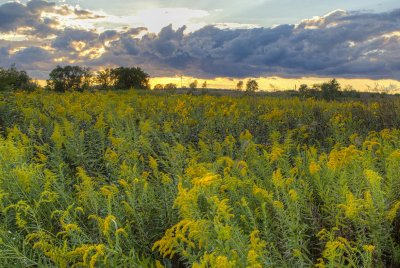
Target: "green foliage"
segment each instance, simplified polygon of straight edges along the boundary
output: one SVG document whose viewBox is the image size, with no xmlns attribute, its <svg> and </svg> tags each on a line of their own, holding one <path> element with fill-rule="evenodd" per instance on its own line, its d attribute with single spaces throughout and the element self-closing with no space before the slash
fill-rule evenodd
<svg viewBox="0 0 400 268">
<path fill-rule="evenodd" d="M 7 69 L 1 68 L 0 69 L 0 91 L 10 91 L 21 90 L 32 91 L 38 87 L 31 79 L 27 73 L 25 72 L 27 71 L 21 71 L 15 68 L 15 66 L 11 66 L 13 67 Z"/>
<path fill-rule="evenodd" d="M 319 92 L 318 86 L 311 87 L 311 89 L 308 85 L 304 84 L 301 84 L 299 88 L 299 94 L 301 98 L 304 98 L 317 97 Z"/>
<path fill-rule="evenodd" d="M 160 84 L 156 84 L 153 88 L 155 90 L 166 90 L 172 92 L 176 90 L 177 89 L 177 85 L 173 83 L 169 83 L 164 85 Z"/>
<path fill-rule="evenodd" d="M 161 84 L 156 84 L 153 89 L 156 90 L 163 90 L 164 88 L 165 87 Z"/>
<path fill-rule="evenodd" d="M 256 80 L 250 79 L 249 79 L 246 84 L 246 91 L 249 92 L 254 92 L 258 90 L 259 88 L 259 86 Z"/>
<path fill-rule="evenodd" d="M 337 80 L 336 79 L 332 79 L 331 81 L 321 84 L 320 87 L 322 94 L 323 99 L 328 100 L 328 101 L 336 99 L 340 94 L 341 87 Z"/>
<path fill-rule="evenodd" d="M 350 87 L 343 90 L 342 91 L 341 86 L 336 79 L 333 79 L 328 82 L 323 83 L 314 85 L 311 87 L 305 84 L 300 85 L 299 90 L 299 96 L 303 98 L 320 98 L 329 101 L 337 100 L 341 98 L 360 98 L 361 94 Z"/>
<path fill-rule="evenodd" d="M 104 90 L 109 89 L 128 89 L 132 88 L 139 89 L 149 89 L 149 75 L 142 70 L 141 68 L 137 67 L 128 68 L 122 67 L 107 69 L 97 72 L 95 76 L 93 74 L 90 69 L 77 66 L 66 66 L 64 67 L 58 66 L 49 73 L 49 79 L 47 82 L 47 87 L 52 90 L 57 92 L 76 91 L 83 91 L 95 88 Z"/>
<path fill-rule="evenodd" d="M 236 89 L 240 91 L 243 90 L 244 84 L 244 82 L 243 81 L 239 81 L 236 85 Z"/>
<path fill-rule="evenodd" d="M 112 69 L 108 68 L 104 70 L 102 70 L 97 72 L 96 78 L 96 82 L 100 88 L 101 89 L 109 89 L 113 87 L 115 82 L 114 79 L 114 77 L 112 75 Z"/>
<path fill-rule="evenodd" d="M 111 69 L 111 73 L 110 71 L 112 81 L 114 81 L 114 88 L 119 89 L 130 89 L 132 88 L 137 89 L 150 89 L 149 80 L 149 75 L 143 71 L 140 67 L 131 67 L 133 68 L 125 67 L 119 67 L 117 68 Z"/>
<path fill-rule="evenodd" d="M 169 83 L 165 85 L 164 84 L 164 89 L 167 90 L 175 90 L 177 89 L 177 85 L 173 83 Z"/>
<path fill-rule="evenodd" d="M 199 81 L 195 80 L 194 81 L 190 83 L 189 88 L 192 89 L 192 90 L 197 88 L 198 86 L 198 82 Z"/>
<path fill-rule="evenodd" d="M 400 265 L 400 242 L 399 233 L 400 211 L 400 119 L 400 100 L 394 99 L 377 102 L 343 102 L 242 96 L 238 98 L 166 94 L 140 91 L 67 93 L 63 94 L 45 92 L 5 94 L 0 96 L 0 267 L 7 267 L 208 267 L 396 267 Z"/>
<path fill-rule="evenodd" d="M 47 80 L 47 87 L 51 90 L 58 92 L 75 91 L 82 91 L 86 90 L 90 88 L 92 83 L 92 74 L 88 68 L 84 68 L 79 66 L 66 66 L 62 67 L 58 66 L 50 72 L 49 76 L 49 80 Z"/>
</svg>

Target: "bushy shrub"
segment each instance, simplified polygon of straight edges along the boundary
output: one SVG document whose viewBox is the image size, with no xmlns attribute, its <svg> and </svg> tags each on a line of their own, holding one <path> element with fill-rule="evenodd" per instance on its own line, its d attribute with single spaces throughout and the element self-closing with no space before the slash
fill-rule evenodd
<svg viewBox="0 0 400 268">
<path fill-rule="evenodd" d="M 39 87 L 38 86 L 34 81 L 33 83 L 32 79 L 29 76 L 26 71 L 20 70 L 18 70 L 15 66 L 11 66 L 13 67 L 7 69 L 3 68 L 0 68 L 0 91 L 10 91 L 21 90 L 32 91 Z"/>
</svg>

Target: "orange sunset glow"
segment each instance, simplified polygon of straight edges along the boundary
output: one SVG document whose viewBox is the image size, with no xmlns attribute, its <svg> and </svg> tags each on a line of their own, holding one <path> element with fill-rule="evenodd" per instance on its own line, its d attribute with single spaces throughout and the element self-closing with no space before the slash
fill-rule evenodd
<svg viewBox="0 0 400 268">
<path fill-rule="evenodd" d="M 256 78 L 252 77 L 239 79 L 237 78 L 224 78 L 204 79 L 192 77 L 181 77 L 177 76 L 175 77 L 157 77 L 151 78 L 151 85 L 174 83 L 180 87 L 182 82 L 182 87 L 189 87 L 190 83 L 196 80 L 201 84 L 206 80 L 208 88 L 219 89 L 236 89 L 236 86 L 239 81 L 246 81 L 249 79 L 254 79 L 258 81 L 260 90 L 266 91 L 289 90 L 298 89 L 301 84 L 306 84 L 310 86 L 328 81 L 332 78 L 301 77 L 296 79 L 288 78 L 272 77 L 268 78 L 260 77 Z M 361 91 L 372 92 L 381 92 L 400 93 L 400 81 L 392 79 L 385 79 L 377 80 L 358 78 L 339 78 L 338 81 L 342 84 L 345 89 L 357 89 Z"/>
</svg>

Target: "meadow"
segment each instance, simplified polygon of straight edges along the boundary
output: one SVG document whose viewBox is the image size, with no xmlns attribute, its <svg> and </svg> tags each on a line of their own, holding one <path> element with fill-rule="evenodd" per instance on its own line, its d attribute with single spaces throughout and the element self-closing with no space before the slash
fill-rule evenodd
<svg viewBox="0 0 400 268">
<path fill-rule="evenodd" d="M 41 91 L 29 93 L 0 94 L 0 267 L 9 267 L 252 267 L 400 267 L 400 98 L 337 101 L 245 95 L 241 96 L 213 96 L 143 92 L 130 90 L 118 92 L 78 92 L 56 93 Z"/>
</svg>

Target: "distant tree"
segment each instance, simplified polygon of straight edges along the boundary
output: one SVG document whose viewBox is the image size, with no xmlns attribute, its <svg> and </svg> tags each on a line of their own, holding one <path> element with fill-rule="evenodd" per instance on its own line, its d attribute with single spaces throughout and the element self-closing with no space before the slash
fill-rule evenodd
<svg viewBox="0 0 400 268">
<path fill-rule="evenodd" d="M 205 89 L 206 89 L 208 85 L 207 86 L 207 81 L 204 81 L 202 85 L 202 88 Z"/>
<path fill-rule="evenodd" d="M 177 89 L 177 85 L 173 83 L 169 83 L 165 85 L 164 88 L 166 90 L 176 90 Z"/>
<path fill-rule="evenodd" d="M 191 83 L 190 83 L 189 87 L 191 88 L 189 89 L 196 89 L 198 86 L 198 82 L 199 81 L 195 80 Z"/>
<path fill-rule="evenodd" d="M 299 91 L 302 95 L 303 94 L 309 90 L 309 88 L 307 84 L 302 84 L 301 86 L 300 84 Z"/>
<path fill-rule="evenodd" d="M 111 76 L 115 82 L 114 87 L 117 89 L 128 89 L 132 88 L 139 89 L 150 89 L 149 78 L 151 77 L 146 73 L 139 67 L 134 67 L 130 68 L 126 67 L 120 67 L 111 70 Z"/>
<path fill-rule="evenodd" d="M 236 86 L 236 89 L 240 91 L 243 90 L 244 84 L 244 82 L 243 81 L 239 81 Z"/>
<path fill-rule="evenodd" d="M 31 91 L 37 88 L 39 86 L 35 83 L 34 83 L 27 73 L 27 72 L 23 70 L 18 70 L 14 65 L 7 69 L 1 68 L 0 69 L 0 91 L 5 90 L 18 90 L 18 89 Z"/>
<path fill-rule="evenodd" d="M 313 97 L 317 97 L 319 95 L 318 90 L 319 92 L 318 87 L 314 86 L 310 88 L 308 85 L 304 84 L 301 84 L 299 88 L 299 93 L 300 97 L 305 98 Z"/>
<path fill-rule="evenodd" d="M 28 83 L 21 85 L 20 89 L 27 91 L 33 92 L 34 91 L 38 89 L 42 88 L 37 82 L 37 81 L 30 80 Z"/>
<path fill-rule="evenodd" d="M 326 100 L 333 100 L 337 98 L 340 94 L 341 87 L 339 83 L 336 79 L 332 79 L 331 81 L 321 84 L 320 87 L 322 95 L 322 98 Z"/>
<path fill-rule="evenodd" d="M 112 69 L 107 68 L 107 69 L 97 72 L 96 79 L 97 84 L 99 85 L 101 89 L 108 89 L 114 86 L 114 81 L 111 73 L 112 71 Z"/>
<path fill-rule="evenodd" d="M 355 91 L 354 87 L 351 85 L 345 85 L 345 88 L 344 86 L 343 91 L 348 91 L 352 92 Z"/>
<path fill-rule="evenodd" d="M 165 87 L 161 84 L 157 84 L 154 86 L 154 90 L 163 90 L 164 88 Z"/>
<path fill-rule="evenodd" d="M 246 91 L 249 92 L 254 92 L 258 90 L 259 88 L 259 86 L 256 80 L 250 79 L 249 79 L 246 84 Z"/>
<path fill-rule="evenodd" d="M 49 76 L 49 80 L 47 80 L 47 87 L 52 90 L 59 92 L 74 91 L 83 91 L 89 89 L 91 85 L 92 81 L 92 74 L 89 68 L 85 68 L 78 66 L 66 66 L 64 67 L 58 66 L 50 72 Z"/>
</svg>

